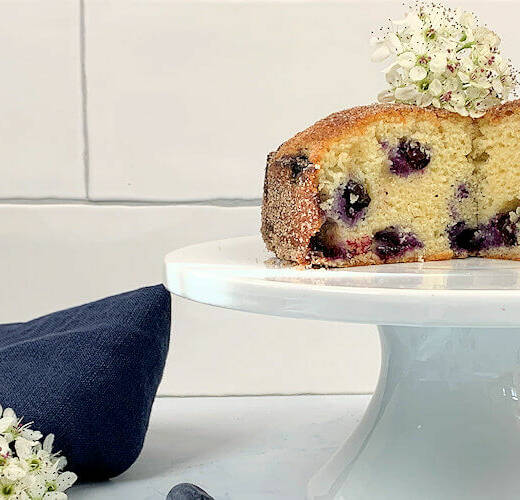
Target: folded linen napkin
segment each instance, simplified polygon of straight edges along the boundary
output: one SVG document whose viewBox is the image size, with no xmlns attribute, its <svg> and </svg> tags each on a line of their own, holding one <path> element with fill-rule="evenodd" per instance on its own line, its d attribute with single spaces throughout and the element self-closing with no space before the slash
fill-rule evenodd
<svg viewBox="0 0 520 500">
<path fill-rule="evenodd" d="M 103 480 L 123 473 L 135 461 L 141 450 L 148 425 L 151 408 L 162 374 L 168 350 L 170 331 L 170 294 L 161 284 L 125 293 L 55 313 L 24 323 L 0 325 L 0 370 L 2 377 L 0 388 L 0 405 L 12 407 L 18 416 L 24 416 L 24 422 L 34 421 L 33 427 L 46 434 L 55 433 L 55 450 L 61 450 L 68 460 L 68 469 L 77 473 L 80 480 Z"/>
</svg>

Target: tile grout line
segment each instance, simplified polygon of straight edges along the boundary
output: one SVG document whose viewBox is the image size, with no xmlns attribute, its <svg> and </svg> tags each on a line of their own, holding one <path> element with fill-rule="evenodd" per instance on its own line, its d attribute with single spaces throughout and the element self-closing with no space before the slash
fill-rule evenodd
<svg viewBox="0 0 520 500">
<path fill-rule="evenodd" d="M 87 93 L 86 49 L 86 31 L 85 8 L 85 0 L 79 0 L 79 9 L 80 65 L 81 102 L 82 110 L 81 116 L 82 118 L 83 154 L 84 182 L 86 200 L 88 200 L 90 196 L 90 149 L 88 127 L 88 111 L 87 106 L 88 102 Z"/>
<path fill-rule="evenodd" d="M 115 206 L 138 207 L 152 207 L 197 206 L 208 206 L 234 208 L 251 207 L 257 207 L 261 205 L 261 198 L 245 199 L 226 198 L 218 199 L 202 199 L 171 201 L 120 200 L 97 200 L 77 198 L 5 198 L 0 200 L 0 206 L 5 205 L 55 205 L 90 206 Z"/>
<path fill-rule="evenodd" d="M 372 396 L 374 392 L 353 392 L 349 393 L 341 392 L 334 392 L 330 393 L 324 392 L 295 392 L 293 393 L 267 393 L 235 394 L 231 393 L 211 394 L 202 393 L 200 394 L 157 394 L 154 399 L 165 399 L 174 398 L 178 399 L 203 398 L 271 398 L 296 397 L 344 397 L 361 397 Z"/>
</svg>

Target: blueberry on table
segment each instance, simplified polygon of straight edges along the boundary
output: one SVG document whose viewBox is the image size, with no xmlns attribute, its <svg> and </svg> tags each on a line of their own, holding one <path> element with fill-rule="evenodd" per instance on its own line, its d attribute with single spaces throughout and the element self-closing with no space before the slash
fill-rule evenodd
<svg viewBox="0 0 520 500">
<path fill-rule="evenodd" d="M 209 494 L 197 486 L 189 483 L 182 483 L 173 487 L 167 495 L 166 500 L 215 500 Z"/>
</svg>

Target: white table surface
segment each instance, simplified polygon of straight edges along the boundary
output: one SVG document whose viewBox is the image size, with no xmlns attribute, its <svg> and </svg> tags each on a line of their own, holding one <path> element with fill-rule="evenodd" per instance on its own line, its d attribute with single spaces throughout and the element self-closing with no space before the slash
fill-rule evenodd
<svg viewBox="0 0 520 500">
<path fill-rule="evenodd" d="M 305 496 L 307 482 L 356 426 L 365 411 L 371 396 L 342 395 L 338 396 L 293 396 L 160 398 L 155 401 L 148 434 L 142 453 L 138 460 L 125 474 L 106 483 L 80 485 L 70 490 L 69 499 L 74 500 L 130 500 L 164 500 L 171 487 L 181 482 L 190 482 L 200 485 L 217 500 L 302 500 Z"/>
</svg>

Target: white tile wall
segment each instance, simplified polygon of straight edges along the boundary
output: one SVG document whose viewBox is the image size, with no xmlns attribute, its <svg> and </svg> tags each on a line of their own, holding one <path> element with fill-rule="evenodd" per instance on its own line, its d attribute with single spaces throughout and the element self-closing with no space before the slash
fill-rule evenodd
<svg viewBox="0 0 520 500">
<path fill-rule="evenodd" d="M 47 205 L 2 205 L 0 210 L 0 276 L 9 286 L 0 287 L 0 322 L 18 321 L 129 289 L 160 282 L 162 278 L 162 259 L 166 252 L 183 245 L 221 237 L 245 235 L 256 231 L 258 226 L 258 208 L 184 207 L 146 207 Z M 161 390 L 161 394 L 241 394 L 369 392 L 373 388 L 379 365 L 379 347 L 374 328 L 266 317 L 214 308 L 177 299 L 173 302 L 173 327 L 172 346 Z"/>
<path fill-rule="evenodd" d="M 0 198 L 84 197 L 85 193 L 84 183 L 80 72 L 79 2 L 66 0 L 2 0 L 0 4 L 0 139 Z"/>
<path fill-rule="evenodd" d="M 20 321 L 97 298 L 146 285 L 163 282 L 163 258 L 170 250 L 189 244 L 219 238 L 251 234 L 258 230 L 259 220 L 258 208 L 233 208 L 186 206 L 151 207 L 146 206 L 38 205 L 0 205 L 0 274 L 3 282 L 12 286 L 0 287 L 0 322 Z"/>
<path fill-rule="evenodd" d="M 175 314 L 173 344 L 161 389 L 163 393 L 183 395 L 198 394 L 287 394 L 370 393 L 374 389 L 380 366 L 380 349 L 376 328 L 368 325 L 347 325 L 339 323 L 276 318 L 213 308 L 176 298 L 173 303 Z"/>
<path fill-rule="evenodd" d="M 197 241 L 258 232 L 258 208 L 237 207 L 246 199 L 260 197 L 265 155 L 282 141 L 328 113 L 343 107 L 370 102 L 382 85 L 382 76 L 369 61 L 367 39 L 371 29 L 403 11 L 401 0 L 63 0 L 0 0 L 0 179 L 0 304 L 0 322 L 20 321 L 58 309 L 161 280 L 163 255 L 172 249 Z M 379 348 L 374 328 L 264 317 L 213 308 L 177 299 L 174 304 L 174 338 L 161 392 L 165 394 L 249 394 L 319 392 L 364 392 L 372 390 L 379 366 Z M 503 37 L 504 51 L 517 62 L 519 1 L 453 1 L 475 10 Z M 56 205 L 30 203 L 30 198 L 57 198 Z M 203 200 L 206 206 L 177 205 L 188 200 Z M 83 117 L 87 117 L 88 144 L 83 141 Z M 215 207 L 215 199 L 226 199 L 231 208 Z"/>
<path fill-rule="evenodd" d="M 353 104 L 370 101 L 377 92 L 379 82 L 374 78 L 361 84 L 351 69 L 368 74 L 370 62 L 366 40 L 373 20 L 369 10 L 360 2 L 345 4 L 321 2 L 304 3 L 278 2 L 163 2 L 113 0 L 109 2 L 88 2 L 86 12 L 87 59 L 91 159 L 90 194 L 95 199 L 187 200 L 205 198 L 253 198 L 261 196 L 262 175 L 267 153 L 298 131 L 326 114 Z M 364 36 L 353 36 L 351 20 L 356 17 L 356 32 Z M 392 8 L 381 6 L 380 17 L 390 13 Z"/>
</svg>

